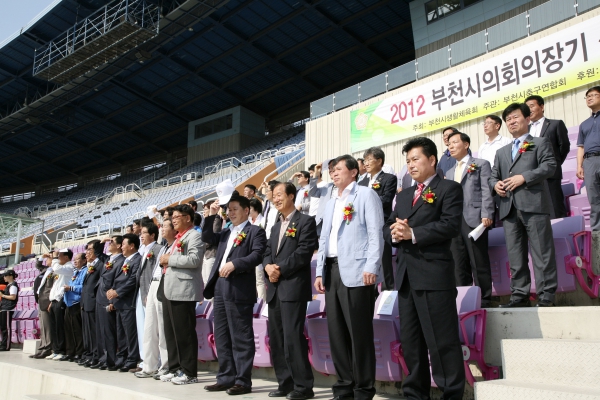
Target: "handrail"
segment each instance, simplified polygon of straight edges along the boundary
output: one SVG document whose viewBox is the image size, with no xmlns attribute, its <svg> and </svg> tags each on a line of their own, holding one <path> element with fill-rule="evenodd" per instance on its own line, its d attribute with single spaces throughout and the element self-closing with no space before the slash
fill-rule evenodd
<svg viewBox="0 0 600 400">
<path fill-rule="evenodd" d="M 267 179 L 269 178 L 275 174 L 279 175 L 280 173 L 277 169 L 280 168 L 290 163 L 294 160 L 294 164 L 299 161 L 299 159 L 295 160 L 298 156 L 301 156 L 300 159 L 306 156 L 306 151 L 304 150 L 305 151 L 300 150 L 298 153 L 282 164 L 277 168 L 276 169 L 265 176 L 264 181 L 265 182 L 267 182 L 271 179 Z M 293 164 L 292 164 L 288 166 L 288 168 L 292 166 Z"/>
</svg>

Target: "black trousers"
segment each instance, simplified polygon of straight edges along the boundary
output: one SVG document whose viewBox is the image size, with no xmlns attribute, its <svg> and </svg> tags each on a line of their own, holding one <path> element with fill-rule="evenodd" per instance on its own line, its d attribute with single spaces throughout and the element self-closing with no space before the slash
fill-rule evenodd
<svg viewBox="0 0 600 400">
<path fill-rule="evenodd" d="M 64 320 L 65 320 L 65 333 L 66 353 L 68 357 L 81 356 L 83 353 L 83 342 L 82 323 L 81 308 L 79 303 L 78 303 L 66 308 Z"/>
<path fill-rule="evenodd" d="M 14 311 L 0 311 L 0 331 L 2 336 L 0 344 L 0 349 L 10 350 L 11 346 L 12 334 L 12 320 Z"/>
<path fill-rule="evenodd" d="M 547 182 L 554 211 L 554 215 L 550 218 L 563 218 L 567 217 L 567 213 L 565 203 L 564 194 L 562 190 L 561 181 L 560 179 L 547 179 Z"/>
<path fill-rule="evenodd" d="M 458 319 L 456 307 L 456 290 L 441 290 L 437 291 L 415 290 L 411 288 L 408 276 L 406 274 L 398 295 L 399 314 L 401 322 L 401 338 L 402 348 L 409 374 L 403 381 L 403 392 L 407 399 L 430 399 L 431 379 L 429 366 L 431 361 L 431 371 L 435 382 L 443 393 L 443 400 L 462 400 L 465 382 L 465 375 L 462 351 L 459 336 Z"/>
<path fill-rule="evenodd" d="M 116 310 L 116 321 L 118 344 L 117 360 L 116 364 L 131 369 L 136 367 L 140 358 L 138 337 L 137 336 L 136 313 L 135 308 L 128 309 Z"/>
<path fill-rule="evenodd" d="M 181 369 L 187 377 L 193 378 L 197 378 L 197 368 L 198 338 L 195 330 L 196 322 L 195 313 L 196 301 L 170 301 L 165 298 L 163 286 L 159 286 L 159 298 L 162 296 L 164 328 L 167 346 L 168 360 L 168 367 L 170 371 L 175 371 Z"/>
<path fill-rule="evenodd" d="M 313 387 L 314 379 L 311 366 L 308 357 L 308 343 L 304 333 L 304 328 L 306 316 L 306 302 L 281 302 L 277 293 L 268 305 L 268 321 L 269 342 L 274 369 L 278 382 L 279 390 L 287 392 L 294 390 L 304 393 L 310 392 Z"/>
<path fill-rule="evenodd" d="M 97 341 L 98 361 L 102 362 L 111 367 L 117 365 L 117 358 L 116 354 L 117 350 L 117 344 L 116 311 L 108 312 L 107 313 L 105 305 L 97 303 L 96 306 L 97 328 L 96 332 L 97 336 Z"/>
<path fill-rule="evenodd" d="M 488 251 L 488 229 L 475 241 L 467 236 L 473 229 L 467 223 L 463 216 L 460 235 L 452 239 L 451 249 L 455 266 L 455 277 L 457 286 L 471 286 L 473 283 L 481 289 L 481 298 L 484 305 L 491 301 L 492 291 L 492 281 L 490 261 Z"/>
<path fill-rule="evenodd" d="M 227 284 L 225 279 L 220 278 L 217 282 L 213 301 L 214 313 L 214 332 L 219 364 L 219 370 L 217 374 L 217 383 L 222 385 L 231 386 L 236 384 L 248 387 L 252 385 L 251 378 L 253 362 L 256 349 L 254 339 L 254 334 L 252 322 L 253 316 L 253 303 L 238 303 L 226 300 L 221 295 L 222 291 L 221 286 Z"/>
<path fill-rule="evenodd" d="M 393 259 L 392 250 L 391 244 L 384 240 L 384 246 L 382 256 L 382 265 L 383 275 L 382 290 L 395 290 L 394 275 L 392 259 Z"/>
<path fill-rule="evenodd" d="M 52 350 L 54 354 L 58 354 L 65 355 L 66 353 L 65 317 L 66 304 L 62 300 L 60 301 L 52 301 L 50 309 L 51 331 Z"/>
<path fill-rule="evenodd" d="M 83 343 L 83 358 L 91 361 L 95 364 L 97 362 L 99 357 L 96 337 L 96 311 L 89 311 L 82 310 Z"/>
<path fill-rule="evenodd" d="M 343 284 L 337 262 L 331 262 L 328 258 L 325 273 L 325 291 L 326 309 L 331 353 L 338 380 L 332 387 L 334 396 L 352 396 L 358 400 L 369 400 L 373 398 L 376 392 L 375 385 L 375 376 L 376 370 L 374 336 L 372 323 L 375 301 L 375 292 L 372 286 L 348 287 Z"/>
</svg>

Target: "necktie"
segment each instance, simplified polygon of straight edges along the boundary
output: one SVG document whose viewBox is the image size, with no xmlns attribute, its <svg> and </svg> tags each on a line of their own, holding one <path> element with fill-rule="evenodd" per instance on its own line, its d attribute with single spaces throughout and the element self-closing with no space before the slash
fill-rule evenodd
<svg viewBox="0 0 600 400">
<path fill-rule="evenodd" d="M 454 180 L 459 183 L 461 182 L 462 178 L 462 167 L 464 163 L 465 162 L 461 160 L 462 161 L 459 161 L 456 170 L 455 168 L 455 173 Z"/>
<path fill-rule="evenodd" d="M 514 145 L 512 151 L 512 160 L 514 160 L 517 154 L 518 154 L 520 141 L 521 140 L 517 139 L 514 141 Z"/>
<path fill-rule="evenodd" d="M 425 185 L 423 184 L 425 183 L 418 183 L 417 186 L 417 188 L 415 192 L 415 195 L 413 199 L 412 206 L 414 206 L 421 195 Z"/>
</svg>

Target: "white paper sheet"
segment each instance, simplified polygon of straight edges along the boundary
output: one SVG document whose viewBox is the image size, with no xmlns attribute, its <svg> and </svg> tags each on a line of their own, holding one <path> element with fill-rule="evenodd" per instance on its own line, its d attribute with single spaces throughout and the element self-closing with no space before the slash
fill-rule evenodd
<svg viewBox="0 0 600 400">
<path fill-rule="evenodd" d="M 485 227 L 482 222 L 481 224 L 468 234 L 468 237 L 473 238 L 474 241 L 478 240 L 478 238 L 482 235 L 486 228 Z"/>
<path fill-rule="evenodd" d="M 379 306 L 377 312 L 378 315 L 392 315 L 394 305 L 395 301 L 396 303 L 398 291 L 384 291 L 380 293 L 381 300 L 379 302 Z"/>
</svg>

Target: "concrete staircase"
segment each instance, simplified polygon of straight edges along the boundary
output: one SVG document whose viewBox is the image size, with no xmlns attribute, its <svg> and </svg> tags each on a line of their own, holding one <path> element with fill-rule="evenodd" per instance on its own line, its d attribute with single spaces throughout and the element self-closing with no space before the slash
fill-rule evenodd
<svg viewBox="0 0 600 400">
<path fill-rule="evenodd" d="M 600 379 L 598 379 L 598 368 L 600 364 L 600 341 L 561 339 L 511 339 L 502 341 L 503 371 L 504 379 L 499 380 L 475 383 L 475 400 L 504 400 L 508 399 L 549 400 L 559 399 L 600 400 Z"/>
</svg>

